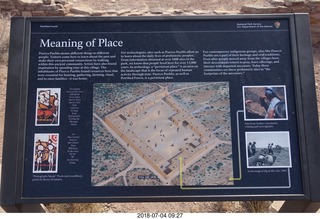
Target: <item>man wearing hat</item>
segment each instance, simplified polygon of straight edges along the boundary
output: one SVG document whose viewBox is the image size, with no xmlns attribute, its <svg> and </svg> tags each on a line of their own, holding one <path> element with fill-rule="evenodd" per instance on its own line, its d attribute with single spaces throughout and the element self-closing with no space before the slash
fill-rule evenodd
<svg viewBox="0 0 320 219">
<path fill-rule="evenodd" d="M 266 110 L 267 112 L 265 118 L 267 119 L 271 119 L 276 117 L 276 109 L 277 105 L 281 102 L 281 100 L 274 91 L 273 88 L 269 87 L 268 87 L 266 88 L 265 89 L 265 97 L 260 97 L 261 106 L 263 106 Z"/>
</svg>

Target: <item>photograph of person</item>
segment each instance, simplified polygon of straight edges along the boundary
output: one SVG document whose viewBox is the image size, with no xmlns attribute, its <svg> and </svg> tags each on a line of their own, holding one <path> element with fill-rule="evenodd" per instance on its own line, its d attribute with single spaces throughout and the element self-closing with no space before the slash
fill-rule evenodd
<svg viewBox="0 0 320 219">
<path fill-rule="evenodd" d="M 286 168 L 291 167 L 291 160 L 290 145 L 289 132 L 246 132 L 246 146 L 247 168 Z"/>
<path fill-rule="evenodd" d="M 243 94 L 245 114 L 245 120 L 287 120 L 287 106 L 285 86 L 272 86 L 243 86 Z"/>
</svg>

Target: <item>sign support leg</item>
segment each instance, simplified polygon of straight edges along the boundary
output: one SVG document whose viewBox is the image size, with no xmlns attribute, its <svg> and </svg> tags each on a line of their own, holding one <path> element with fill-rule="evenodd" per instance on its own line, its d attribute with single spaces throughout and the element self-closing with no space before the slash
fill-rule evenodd
<svg viewBox="0 0 320 219">
<path fill-rule="evenodd" d="M 1 206 L 4 211 L 8 213 L 16 213 L 20 212 L 27 213 L 45 213 L 47 212 L 44 206 L 40 204 L 22 204 L 18 205 L 5 205 Z"/>
<path fill-rule="evenodd" d="M 320 202 L 302 201 L 285 201 L 281 208 L 279 209 L 279 213 L 290 213 L 307 212 L 314 213 L 320 210 Z"/>
</svg>

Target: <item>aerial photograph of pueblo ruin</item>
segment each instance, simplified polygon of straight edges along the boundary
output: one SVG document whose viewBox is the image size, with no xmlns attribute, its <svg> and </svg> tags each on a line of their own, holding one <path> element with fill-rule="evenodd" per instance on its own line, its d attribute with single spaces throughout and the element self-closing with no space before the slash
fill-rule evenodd
<svg viewBox="0 0 320 219">
<path fill-rule="evenodd" d="M 229 82 L 201 82 L 197 83 L 98 83 L 93 86 L 93 119 L 92 142 L 92 172 L 91 182 L 93 186 L 180 186 L 202 186 L 233 185 L 233 181 L 229 179 L 233 177 L 230 115 Z"/>
</svg>

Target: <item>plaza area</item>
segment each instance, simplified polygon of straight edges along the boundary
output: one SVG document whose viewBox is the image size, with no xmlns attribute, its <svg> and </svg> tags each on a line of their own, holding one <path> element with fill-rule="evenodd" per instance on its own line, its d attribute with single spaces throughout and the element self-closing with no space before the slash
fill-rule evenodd
<svg viewBox="0 0 320 219">
<path fill-rule="evenodd" d="M 194 117 L 192 113 L 188 111 L 176 101 L 170 94 L 165 85 L 160 89 L 111 113 L 104 118 L 104 122 L 113 130 L 119 140 L 125 142 L 127 147 L 131 147 L 140 158 L 144 159 L 154 170 L 164 178 L 167 179 L 177 176 L 179 173 L 180 161 L 182 158 L 184 166 L 189 166 L 199 158 L 213 149 L 220 141 L 200 122 Z"/>
<path fill-rule="evenodd" d="M 233 176 L 230 111 L 229 82 L 191 82 L 186 83 L 98 83 L 94 85 L 93 105 L 94 113 L 92 160 L 92 184 L 96 186 L 165 185 L 228 185 L 234 183 L 228 179 Z"/>
</svg>

